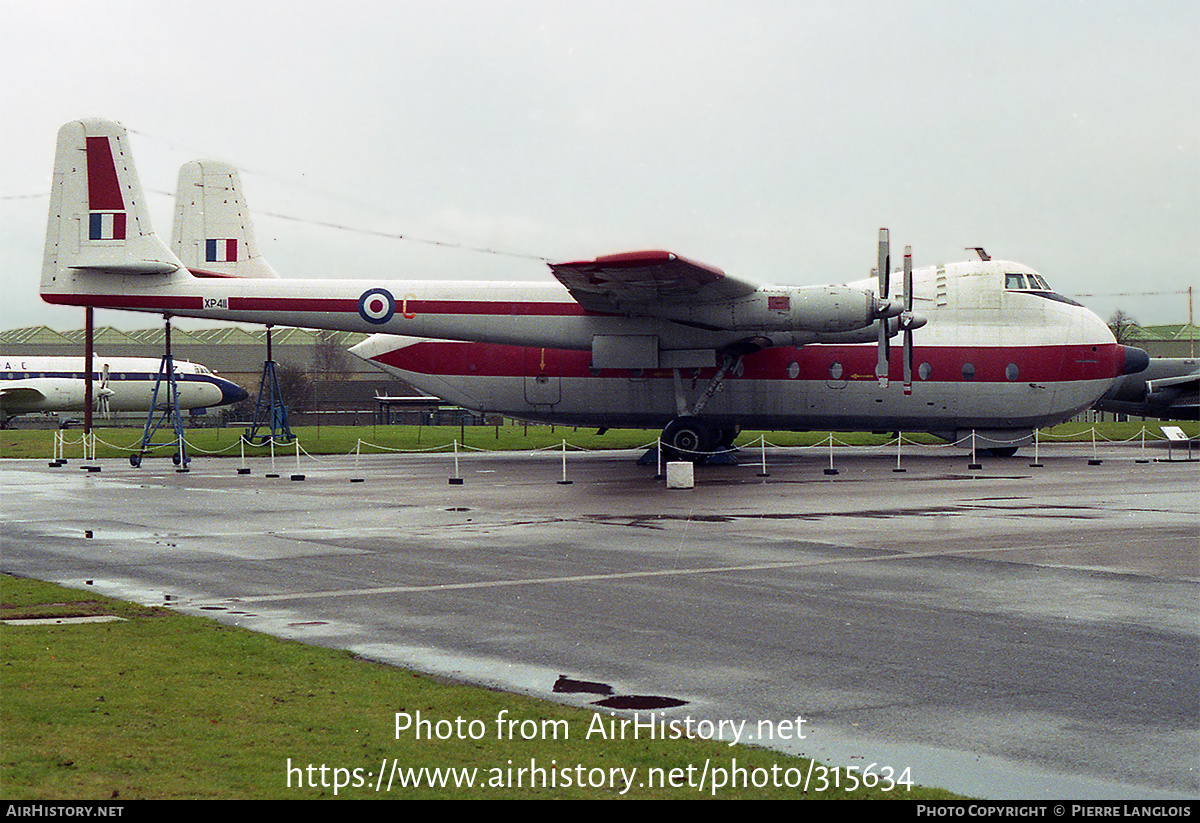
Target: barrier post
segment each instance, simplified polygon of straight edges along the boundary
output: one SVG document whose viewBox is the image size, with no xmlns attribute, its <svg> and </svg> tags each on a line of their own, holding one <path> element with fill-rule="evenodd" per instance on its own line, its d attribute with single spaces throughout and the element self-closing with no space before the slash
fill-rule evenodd
<svg viewBox="0 0 1200 823">
<path fill-rule="evenodd" d="M 1096 429 L 1094 424 L 1091 429 L 1092 457 L 1088 462 L 1088 465 L 1101 465 L 1103 461 L 1097 458 L 1096 453 Z"/>
<path fill-rule="evenodd" d="M 96 436 L 92 431 L 85 431 L 82 437 L 83 455 L 83 464 L 79 467 L 91 473 L 101 472 L 101 466 L 94 465 L 96 448 L 95 444 Z"/>
<path fill-rule="evenodd" d="M 1143 423 L 1140 434 L 1141 439 L 1140 456 L 1135 462 L 1138 463 L 1148 463 L 1150 462 L 1146 455 L 1145 449 L 1146 435 L 1146 427 Z"/>
<path fill-rule="evenodd" d="M 971 430 L 971 462 L 968 467 L 969 470 L 982 470 L 982 465 L 977 461 L 976 442 L 976 433 L 974 429 Z"/>
<path fill-rule="evenodd" d="M 354 463 L 354 476 L 350 479 L 350 483 L 365 482 L 359 471 L 359 463 L 361 451 L 361 438 L 356 439 L 356 447 Z"/>
<path fill-rule="evenodd" d="M 176 473 L 185 473 L 189 472 L 188 464 L 190 460 L 186 452 L 186 446 L 182 432 L 182 428 L 179 427 L 176 440 L 176 454 L 175 458 L 178 462 Z"/>
<path fill-rule="evenodd" d="M 453 443 L 454 451 L 454 476 L 449 479 L 449 485 L 463 485 L 463 480 L 460 475 L 459 469 L 458 446 L 458 441 L 456 438 Z"/>
<path fill-rule="evenodd" d="M 61 430 L 55 430 L 53 444 L 52 459 L 47 465 L 52 468 L 61 467 L 66 460 L 60 460 L 60 456 L 62 449 L 62 441 Z"/>
<path fill-rule="evenodd" d="M 296 472 L 290 476 L 290 480 L 295 481 L 301 481 L 305 480 L 305 475 L 300 472 L 300 453 L 301 449 L 299 439 L 298 437 L 294 439 L 296 463 Z"/>
<path fill-rule="evenodd" d="M 567 479 L 566 457 L 567 451 L 567 443 L 565 439 L 562 440 L 562 479 L 557 483 L 560 485 L 568 485 L 573 483 L 573 481 Z"/>
<path fill-rule="evenodd" d="M 840 472 L 834 468 L 834 439 L 833 434 L 831 431 L 828 438 L 829 448 L 829 467 L 824 470 L 823 473 L 828 476 L 836 475 Z"/>
</svg>

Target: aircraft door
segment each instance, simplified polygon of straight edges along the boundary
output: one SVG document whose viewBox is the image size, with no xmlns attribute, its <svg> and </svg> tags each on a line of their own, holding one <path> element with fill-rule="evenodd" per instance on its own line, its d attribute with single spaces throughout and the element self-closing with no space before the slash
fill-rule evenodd
<svg viewBox="0 0 1200 823">
<path fill-rule="evenodd" d="M 558 350 L 546 348 L 527 348 L 525 352 L 524 385 L 525 401 L 533 406 L 553 406 L 561 401 L 561 379 L 559 365 Z"/>
</svg>

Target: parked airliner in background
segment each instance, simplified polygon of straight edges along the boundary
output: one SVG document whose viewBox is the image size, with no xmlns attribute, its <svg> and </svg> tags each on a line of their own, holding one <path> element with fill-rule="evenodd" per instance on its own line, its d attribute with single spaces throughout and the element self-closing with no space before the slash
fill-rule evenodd
<svg viewBox="0 0 1200 823">
<path fill-rule="evenodd" d="M 985 259 L 913 270 L 907 253 L 903 289 L 892 290 L 889 234 L 880 230 L 878 276 L 853 285 L 760 286 L 667 252 L 636 252 L 550 266 L 557 283 L 474 282 L 435 280 L 301 280 L 239 275 L 237 230 L 250 226 L 244 210 L 213 216 L 211 228 L 191 222 L 196 257 L 185 262 L 153 233 L 123 127 L 105 119 L 64 124 L 58 136 L 41 291 L 46 302 L 250 322 L 381 333 L 353 350 L 417 387 L 469 408 L 535 420 L 606 426 L 664 427 L 664 444 L 684 455 L 729 444 L 739 428 L 929 431 L 954 441 L 974 432 L 977 444 L 1012 451 L 1036 428 L 1061 421 L 1090 406 L 1121 376 L 1145 368 L 1145 352 L 1117 344 L 1107 326 L 1089 310 L 1054 292 L 1038 273 L 1021 264 Z M 193 187 L 209 185 L 209 176 L 184 167 Z M 898 333 L 904 346 L 889 346 Z"/>
<path fill-rule="evenodd" d="M 1163 420 L 1200 420 L 1200 361 L 1194 358 L 1152 358 L 1145 371 L 1121 378 L 1094 406 L 1100 410 L 1145 417 L 1153 417 Z"/>
<path fill-rule="evenodd" d="M 79 412 L 85 410 L 85 366 L 83 357 L 11 357 L 0 354 L 0 415 L 5 423 L 16 415 L 39 412 Z M 150 412 L 153 392 L 161 361 L 156 358 L 119 357 L 109 358 L 95 356 L 92 378 L 93 409 L 103 414 L 114 412 Z M 192 410 L 236 403 L 247 398 L 246 389 L 215 375 L 203 365 L 177 360 L 174 362 L 181 410 Z M 159 398 L 167 397 L 164 385 Z"/>
</svg>

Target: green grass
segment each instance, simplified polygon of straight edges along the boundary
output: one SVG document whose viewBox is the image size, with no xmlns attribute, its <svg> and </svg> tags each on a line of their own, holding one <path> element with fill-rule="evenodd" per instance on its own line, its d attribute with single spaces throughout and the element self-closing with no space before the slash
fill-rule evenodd
<svg viewBox="0 0 1200 823">
<path fill-rule="evenodd" d="M 639 429 L 612 429 L 602 435 L 592 428 L 508 425 L 498 427 L 416 426 L 311 426 L 292 429 L 308 454 L 353 454 L 358 447 L 363 453 L 451 449 L 455 441 L 472 449 L 497 450 L 526 450 L 555 448 L 565 439 L 570 447 L 588 449 L 635 449 L 653 443 L 659 432 Z M 50 459 L 53 453 L 54 431 L 7 429 L 0 431 L 0 457 Z M 189 429 L 184 432 L 192 456 L 213 455 L 239 457 L 241 426 L 221 429 Z M 132 428 L 98 428 L 97 458 L 125 457 L 140 444 L 141 430 Z M 763 434 L 769 443 L 782 446 L 810 446 L 826 441 L 828 432 L 769 432 L 744 431 L 735 443 L 743 447 L 756 443 Z M 1095 424 L 1100 439 L 1123 440 L 1137 437 L 1143 425 L 1139 422 Z M 857 432 L 835 433 L 836 441 L 850 445 L 878 445 L 889 441 L 892 436 Z M 1092 424 L 1068 423 L 1045 430 L 1044 435 L 1058 440 L 1066 435 L 1089 440 Z M 81 430 L 67 430 L 67 458 L 76 459 L 82 457 Z M 942 441 L 930 435 L 905 433 L 906 440 L 939 445 Z M 245 447 L 248 456 L 269 454 L 267 446 Z M 1148 437 L 1161 438 L 1157 424 L 1147 423 Z M 276 445 L 276 455 L 294 453 L 291 446 Z M 1178 423 L 1190 434 L 1198 432 L 1196 423 Z M 173 448 L 167 444 L 154 453 L 160 456 L 171 455 Z M 158 443 L 167 439 L 160 433 Z"/>
<path fill-rule="evenodd" d="M 433 789 L 393 788 L 390 794 L 375 793 L 373 773 L 385 762 L 407 767 L 475 768 L 483 780 L 530 763 L 562 769 L 638 769 L 635 784 L 644 780 L 650 769 L 700 769 L 707 760 L 714 767 L 756 769 L 809 770 L 809 761 L 761 749 L 695 740 L 618 741 L 583 738 L 595 715 L 591 711 L 443 681 L 357 658 L 349 653 L 301 645 L 157 608 L 143 607 L 45 583 L 0 574 L 0 612 L 5 617 L 111 613 L 126 618 L 122 623 L 0 627 L 0 796 L 7 800 L 182 798 L 334 798 L 334 768 L 360 771 L 366 785 L 338 788 L 337 798 L 614 798 L 622 795 L 611 787 Z M 776 797 L 934 799 L 954 797 L 940 790 L 817 791 L 813 782 L 806 796 L 799 789 L 738 787 L 717 792 L 717 797 Z M 415 740 L 410 732 L 396 733 L 395 714 L 419 712 L 428 720 L 480 719 L 487 732 L 479 739 Z M 499 740 L 494 721 L 503 710 L 514 720 L 561 721 L 570 739 L 538 734 L 531 740 Z M 625 797 L 645 798 L 708 797 L 685 783 L 677 787 L 634 787 Z M 309 764 L 319 785 L 324 764 L 326 785 L 309 786 Z M 291 788 L 287 786 L 289 758 L 293 767 Z"/>
<path fill-rule="evenodd" d="M 303 450 L 311 454 L 353 454 L 362 440 L 361 453 L 452 449 L 455 440 L 469 448 L 496 450 L 529 450 L 559 446 L 565 438 L 571 445 L 592 449 L 633 448 L 653 442 L 658 433 L 642 430 L 611 430 L 601 436 L 593 429 L 514 425 L 465 427 L 451 426 L 323 426 L 293 427 L 293 432 L 300 441 Z M 16 430 L 0 430 L 0 457 L 50 459 L 53 452 L 54 434 L 52 430 Z M 185 436 L 192 455 L 216 454 L 237 458 L 242 451 L 239 443 L 243 427 L 186 429 Z M 97 428 L 97 457 L 124 457 L 137 448 L 141 440 L 141 431 L 133 428 Z M 81 429 L 71 429 L 66 432 L 68 458 L 81 456 Z M 246 446 L 247 456 L 269 454 L 269 447 Z M 291 445 L 276 444 L 276 455 L 294 453 Z M 169 455 L 173 447 L 165 446 L 156 454 Z M 155 442 L 163 442 L 168 438 L 161 432 Z"/>
</svg>

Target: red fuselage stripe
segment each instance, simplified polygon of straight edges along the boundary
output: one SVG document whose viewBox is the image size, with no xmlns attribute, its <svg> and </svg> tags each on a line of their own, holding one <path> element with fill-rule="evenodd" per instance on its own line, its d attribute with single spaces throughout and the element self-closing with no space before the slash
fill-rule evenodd
<svg viewBox="0 0 1200 823">
<path fill-rule="evenodd" d="M 1035 383 L 1112 378 L 1120 374 L 1124 363 L 1123 350 L 1116 344 L 1007 347 L 919 347 L 914 350 L 914 382 Z M 614 377 L 671 378 L 671 369 L 652 369 L 640 373 L 625 369 L 592 370 L 590 351 L 583 351 L 473 343 L 420 342 L 375 357 L 378 362 L 415 373 L 471 377 Z M 834 386 L 848 382 L 876 380 L 877 349 L 873 346 L 824 345 L 771 348 L 743 357 L 741 372 L 726 379 L 826 381 Z M 903 367 L 899 348 L 894 346 L 890 363 L 890 379 L 901 380 Z M 685 376 L 707 381 L 715 372 L 714 368 L 682 370 Z M 924 381 L 917 372 L 922 364 L 929 364 Z"/>
<path fill-rule="evenodd" d="M 167 310 L 197 310 L 203 307 L 203 297 L 171 296 L 151 296 L 68 294 L 50 294 L 42 293 L 42 300 L 52 304 L 86 306 L 102 308 Z"/>
<path fill-rule="evenodd" d="M 396 312 L 410 317 L 421 314 L 499 316 L 582 316 L 603 314 L 586 310 L 578 304 L 561 302 L 430 300 L 405 299 L 398 296 L 396 300 Z M 150 296 L 83 294 L 42 294 L 43 299 L 48 303 L 109 308 L 151 309 L 160 310 L 173 308 L 194 310 L 202 307 L 204 298 L 197 296 Z M 345 313 L 358 314 L 358 299 L 340 298 L 232 297 L 228 299 L 229 310 L 260 311 Z M 202 276 L 217 277 L 223 276 L 206 272 Z"/>
</svg>

